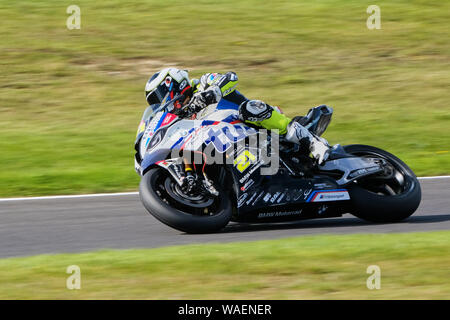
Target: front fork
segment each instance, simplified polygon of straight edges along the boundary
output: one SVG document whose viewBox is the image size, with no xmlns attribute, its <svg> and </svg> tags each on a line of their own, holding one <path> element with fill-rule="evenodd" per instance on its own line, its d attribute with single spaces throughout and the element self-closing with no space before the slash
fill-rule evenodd
<svg viewBox="0 0 450 320">
<path fill-rule="evenodd" d="M 171 175 L 176 182 L 182 189 L 185 193 L 189 194 L 193 194 L 205 191 L 209 193 L 214 196 L 218 196 L 219 194 L 212 181 L 208 177 L 205 172 L 205 166 L 203 166 L 202 171 L 203 179 L 200 179 L 197 173 L 189 162 L 186 158 L 176 158 L 172 159 L 168 159 L 161 161 L 157 162 L 156 164 L 166 169 Z"/>
</svg>

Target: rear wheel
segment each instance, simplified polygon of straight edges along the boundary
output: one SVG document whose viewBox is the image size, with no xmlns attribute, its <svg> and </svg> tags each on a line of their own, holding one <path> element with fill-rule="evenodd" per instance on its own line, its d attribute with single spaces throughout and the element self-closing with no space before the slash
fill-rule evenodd
<svg viewBox="0 0 450 320">
<path fill-rule="evenodd" d="M 348 186 L 353 208 L 352 213 L 356 216 L 365 220 L 373 222 L 397 222 L 405 219 L 414 213 L 420 204 L 421 198 L 421 190 L 420 185 L 413 171 L 402 161 L 393 155 L 383 150 L 371 146 L 361 145 L 350 145 L 344 147 L 346 152 L 361 157 L 373 157 L 380 158 L 386 161 L 387 165 L 384 173 L 359 179 Z"/>
<path fill-rule="evenodd" d="M 230 201 L 227 195 L 218 187 L 219 195 L 216 197 L 208 194 L 186 195 L 165 169 L 156 167 L 149 170 L 141 179 L 139 190 L 141 201 L 150 214 L 162 222 L 178 230 L 190 233 L 207 233 L 217 231 L 226 226 L 230 219 L 232 214 L 232 209 Z"/>
</svg>

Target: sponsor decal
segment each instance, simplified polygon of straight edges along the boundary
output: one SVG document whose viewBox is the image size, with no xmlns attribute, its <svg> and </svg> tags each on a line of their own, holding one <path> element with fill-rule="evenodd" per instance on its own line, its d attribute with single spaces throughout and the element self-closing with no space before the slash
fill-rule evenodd
<svg viewBox="0 0 450 320">
<path fill-rule="evenodd" d="M 157 161 L 155 164 L 160 166 L 166 169 L 168 169 L 172 166 L 177 163 L 177 160 L 175 159 L 169 159 L 165 160 Z"/>
<path fill-rule="evenodd" d="M 265 162 L 261 161 L 257 163 L 249 170 L 248 174 L 249 173 L 250 175 L 260 167 L 260 166 Z"/>
<path fill-rule="evenodd" d="M 257 193 L 253 193 L 253 194 L 250 198 L 250 199 L 246 201 L 246 205 L 249 205 L 257 195 Z"/>
<path fill-rule="evenodd" d="M 270 202 L 272 203 L 276 202 L 275 201 L 281 193 L 282 192 L 277 192 L 271 197 Z"/>
<path fill-rule="evenodd" d="M 245 193 L 241 195 L 238 200 L 237 206 L 238 208 L 242 206 L 245 200 L 247 199 L 248 195 L 249 194 Z"/>
<path fill-rule="evenodd" d="M 187 80 L 183 80 L 180 85 L 179 88 L 179 90 L 183 90 L 186 86 L 187 84 Z"/>
<path fill-rule="evenodd" d="M 308 189 L 310 190 L 305 190 L 303 194 L 304 196 L 305 201 L 310 194 L 311 194 L 312 190 L 313 189 Z"/>
<path fill-rule="evenodd" d="M 356 175 L 354 176 L 363 174 L 367 173 L 367 170 L 363 168 L 361 169 L 359 169 L 352 172 L 352 174 Z"/>
<path fill-rule="evenodd" d="M 373 166 L 371 167 L 358 169 L 351 172 L 348 177 L 351 179 L 355 178 L 359 176 L 365 175 L 381 170 L 380 166 Z"/>
<path fill-rule="evenodd" d="M 242 173 L 253 163 L 257 160 L 256 156 L 248 150 L 245 150 L 239 154 L 234 161 L 234 164 L 237 170 Z"/>
<path fill-rule="evenodd" d="M 267 218 L 278 217 L 294 215 L 298 215 L 302 213 L 302 209 L 298 210 L 292 211 L 285 211 L 267 212 L 259 213 L 257 217 L 258 218 Z"/>
<path fill-rule="evenodd" d="M 286 200 L 287 202 L 291 201 L 291 196 L 292 198 L 291 194 L 292 193 L 288 191 L 287 193 L 286 191 Z"/>
<path fill-rule="evenodd" d="M 141 120 L 140 124 L 139 124 L 136 136 L 137 136 L 142 132 L 145 130 L 145 121 L 143 120 Z"/>
<path fill-rule="evenodd" d="M 251 173 L 247 173 L 246 175 L 242 177 L 239 181 L 241 184 L 243 183 L 249 178 L 250 174 Z"/>
<path fill-rule="evenodd" d="M 169 124 L 174 121 L 177 117 L 175 114 L 168 113 L 161 124 L 161 127 L 165 126 Z"/>
<path fill-rule="evenodd" d="M 258 168 L 262 166 L 264 162 L 263 161 L 259 161 L 250 169 L 249 170 L 239 181 L 241 184 L 245 182 Z"/>
<path fill-rule="evenodd" d="M 335 187 L 335 186 L 328 183 L 318 183 L 314 184 L 314 189 L 322 189 L 331 188 Z"/>
<path fill-rule="evenodd" d="M 278 203 L 280 203 L 283 199 L 288 193 L 287 189 L 285 189 L 285 190 L 278 199 L 277 202 Z M 287 201 L 289 201 L 287 197 L 286 200 Z M 289 198 L 290 200 L 290 197 Z"/>
<path fill-rule="evenodd" d="M 295 201 L 299 200 L 302 196 L 303 194 L 303 190 L 301 189 L 294 189 L 292 192 L 292 199 Z"/>
<path fill-rule="evenodd" d="M 264 202 L 268 202 L 269 201 L 271 197 L 271 193 L 267 193 L 264 197 L 263 200 Z"/>
<path fill-rule="evenodd" d="M 348 191 L 344 189 L 335 189 L 337 190 L 316 191 L 313 192 L 309 197 L 307 201 L 308 202 L 319 202 L 334 201 L 349 200 L 350 198 Z"/>
<path fill-rule="evenodd" d="M 167 161 L 165 160 L 160 160 L 162 161 L 158 161 L 154 164 L 156 164 L 163 167 L 167 168 L 169 165 Z"/>
<path fill-rule="evenodd" d="M 320 206 L 317 213 L 320 215 L 324 213 L 328 208 L 328 207 L 327 205 L 324 205 Z"/>
<path fill-rule="evenodd" d="M 263 196 L 265 192 L 263 191 L 262 190 L 253 202 L 252 205 L 255 205 L 261 198 Z"/>
<path fill-rule="evenodd" d="M 248 180 L 245 184 L 245 185 L 240 188 L 242 190 L 240 191 L 244 191 L 246 190 L 254 184 L 254 180 L 252 179 Z"/>
</svg>

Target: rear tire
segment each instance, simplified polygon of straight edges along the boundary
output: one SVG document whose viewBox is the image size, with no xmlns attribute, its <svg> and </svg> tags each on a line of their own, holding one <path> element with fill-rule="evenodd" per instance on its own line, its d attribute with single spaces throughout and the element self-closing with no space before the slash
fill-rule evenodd
<svg viewBox="0 0 450 320">
<path fill-rule="evenodd" d="M 142 177 L 139 188 L 140 197 L 143 204 L 147 211 L 160 221 L 173 228 L 188 233 L 209 233 L 217 231 L 226 226 L 231 219 L 232 211 L 231 203 L 228 197 L 221 189 L 217 188 L 219 195 L 214 201 L 214 215 L 203 215 L 193 214 L 190 209 L 199 211 L 198 209 L 190 208 L 185 204 L 177 203 L 175 199 L 168 193 L 161 192 L 161 179 L 167 176 L 167 170 L 157 167 L 151 169 Z"/>
<path fill-rule="evenodd" d="M 381 223 L 402 221 L 412 215 L 418 207 L 421 201 L 421 190 L 419 182 L 411 169 L 402 161 L 393 155 L 381 149 L 370 146 L 362 145 L 350 145 L 344 147 L 346 152 L 360 156 L 370 156 L 383 158 L 393 166 L 399 177 L 403 176 L 403 185 L 395 186 L 395 180 L 392 180 L 394 184 L 392 188 L 388 185 L 387 190 L 397 191 L 393 194 L 386 195 L 374 192 L 366 187 L 368 181 L 372 177 L 368 177 L 348 186 L 353 208 L 351 213 L 360 218 L 372 222 Z"/>
</svg>

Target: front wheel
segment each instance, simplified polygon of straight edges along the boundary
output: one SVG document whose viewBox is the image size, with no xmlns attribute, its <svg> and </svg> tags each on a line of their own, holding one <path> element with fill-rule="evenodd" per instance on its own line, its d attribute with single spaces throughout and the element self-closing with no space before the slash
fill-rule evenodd
<svg viewBox="0 0 450 320">
<path fill-rule="evenodd" d="M 227 195 L 221 189 L 217 188 L 219 192 L 219 196 L 200 195 L 196 196 L 187 195 L 183 193 L 167 171 L 159 166 L 151 169 L 142 177 L 139 188 L 139 192 L 142 203 L 149 213 L 162 222 L 171 227 L 178 230 L 189 233 L 208 233 L 218 231 L 227 225 L 231 218 L 232 213 L 232 209 L 230 201 Z"/>
<path fill-rule="evenodd" d="M 393 155 L 383 150 L 371 146 L 361 145 L 349 145 L 344 147 L 346 152 L 360 157 L 370 157 L 380 158 L 386 161 L 386 171 L 382 174 L 370 176 L 355 181 L 348 186 L 353 208 L 351 213 L 360 218 L 368 221 L 381 223 L 388 222 L 397 222 L 405 219 L 413 214 L 419 206 L 421 199 L 421 190 L 420 185 L 413 171 L 402 161 Z"/>
</svg>

